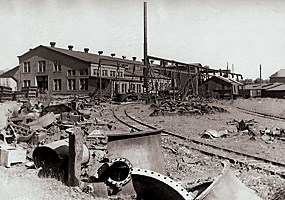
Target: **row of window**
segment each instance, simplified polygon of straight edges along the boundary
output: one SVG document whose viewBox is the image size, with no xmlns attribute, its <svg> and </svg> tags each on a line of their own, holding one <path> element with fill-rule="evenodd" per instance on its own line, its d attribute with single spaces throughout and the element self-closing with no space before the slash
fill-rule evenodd
<svg viewBox="0 0 285 200">
<path fill-rule="evenodd" d="M 103 69 L 101 71 L 103 77 L 116 77 L 116 74 L 118 78 L 119 77 L 123 77 L 123 73 L 124 72 L 120 71 L 117 73 L 116 72 L 118 71 L 113 70 L 107 71 L 109 70 Z M 96 69 L 93 69 L 93 75 L 96 76 L 100 76 L 100 70 Z"/>
<path fill-rule="evenodd" d="M 122 93 L 133 92 L 140 93 L 142 92 L 142 88 L 141 84 L 132 84 L 134 83 L 129 84 L 129 89 L 127 86 L 128 85 L 127 83 L 123 83 L 121 84 L 122 88 L 121 86 L 121 91 Z M 120 91 L 120 86 L 118 83 L 115 87 L 117 91 Z"/>
<path fill-rule="evenodd" d="M 38 61 L 38 72 L 46 72 L 46 61 Z M 26 73 L 30 73 L 31 71 L 31 67 L 30 62 L 24 62 L 23 72 Z M 61 72 L 61 64 L 56 61 L 53 64 L 53 71 L 56 72 Z M 79 74 L 80 75 L 88 75 L 88 69 L 80 69 Z M 76 75 L 76 71 L 74 70 L 68 70 L 67 73 L 68 76 L 74 76 Z"/>
<path fill-rule="evenodd" d="M 60 79 L 54 79 L 53 82 L 53 89 L 54 91 L 58 91 L 62 90 L 62 80 Z M 76 90 L 76 79 L 68 79 L 67 82 L 67 90 L 73 91 Z M 79 82 L 79 90 L 88 90 L 88 79 L 80 79 Z M 29 80 L 24 80 L 23 82 L 23 86 L 25 87 L 29 87 L 31 85 L 31 81 Z"/>
</svg>

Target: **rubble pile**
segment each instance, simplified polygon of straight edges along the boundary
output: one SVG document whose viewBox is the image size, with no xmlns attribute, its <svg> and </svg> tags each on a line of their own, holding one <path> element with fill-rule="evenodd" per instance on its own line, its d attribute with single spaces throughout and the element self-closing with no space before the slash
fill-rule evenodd
<svg viewBox="0 0 285 200">
<path fill-rule="evenodd" d="M 57 141 L 68 139 L 69 135 L 73 131 L 74 127 L 80 127 L 87 135 L 93 131 L 98 130 L 109 130 L 114 129 L 113 122 L 104 122 L 98 119 L 99 113 L 97 117 L 94 115 L 101 106 L 95 103 L 86 100 L 86 98 L 76 99 L 67 100 L 59 99 L 55 101 L 41 102 L 39 101 L 31 102 L 27 100 L 20 102 L 13 108 L 9 110 L 10 112 L 8 118 L 6 127 L 0 132 L 0 144 L 2 149 L 4 145 L 9 149 L 15 149 L 19 151 L 24 150 L 26 151 L 26 158 L 31 161 L 33 160 L 32 155 L 33 150 L 38 146 L 51 143 Z M 16 157 L 14 161 L 8 159 L 4 162 L 2 157 L 2 165 L 9 166 L 14 163 L 19 163 L 24 162 L 23 159 L 19 160 Z"/>
<path fill-rule="evenodd" d="M 211 106 L 206 103 L 204 103 L 200 101 L 162 101 L 161 103 L 153 104 L 149 105 L 151 106 L 149 107 L 153 109 L 153 112 L 149 115 L 151 116 L 166 115 L 198 115 L 209 114 L 227 112 L 227 110 L 221 107 L 213 106 Z"/>
</svg>

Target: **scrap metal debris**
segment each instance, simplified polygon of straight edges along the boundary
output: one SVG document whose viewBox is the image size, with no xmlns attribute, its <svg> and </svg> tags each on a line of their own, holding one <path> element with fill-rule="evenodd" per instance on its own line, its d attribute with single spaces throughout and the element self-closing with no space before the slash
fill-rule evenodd
<svg viewBox="0 0 285 200">
<path fill-rule="evenodd" d="M 103 107 L 99 112 L 100 105 L 87 98 L 78 98 L 70 101 L 54 103 L 50 98 L 44 102 L 37 102 L 33 104 L 29 101 L 24 101 L 22 105 L 12 110 L 6 128 L 0 134 L 1 164 L 8 167 L 15 163 L 23 163 L 27 160 L 26 167 L 30 169 L 35 167 L 39 169 L 39 176 L 53 176 L 69 185 L 70 173 L 76 174 L 78 185 L 84 191 L 91 194 L 95 197 L 102 198 L 119 195 L 134 195 L 139 199 L 179 199 L 183 200 L 198 199 L 235 199 L 259 199 L 256 194 L 244 186 L 237 178 L 232 175 L 227 167 L 219 177 L 213 182 L 205 182 L 187 190 L 177 182 L 166 175 L 161 147 L 161 130 L 127 133 L 119 133 L 111 120 L 101 120 L 103 113 L 108 110 Z M 213 106 L 197 101 L 178 102 L 164 101 L 159 104 L 151 105 L 154 110 L 151 116 L 162 114 L 195 115 L 201 115 L 210 113 L 227 112 L 224 108 Z M 227 130 L 219 131 L 207 129 L 202 137 L 216 138 L 229 136 Z M 75 134 L 80 141 L 75 141 L 75 161 L 71 160 L 72 148 L 70 141 Z M 201 161 L 198 157 L 190 161 L 186 156 L 181 158 L 184 162 L 193 164 Z M 237 124 L 239 130 L 247 130 L 249 126 L 243 121 Z M 17 152 L 16 156 L 7 161 L 2 155 L 12 156 L 11 151 Z M 178 150 L 164 146 L 175 154 L 178 154 Z M 238 190 L 229 185 L 233 181 Z M 73 173 L 69 166 L 73 165 Z M 97 112 L 96 117 L 93 112 Z M 280 131 L 280 135 L 285 133 Z"/>
<path fill-rule="evenodd" d="M 196 115 L 211 114 L 216 113 L 227 112 L 227 110 L 221 107 L 213 106 L 211 106 L 205 103 L 198 101 L 188 101 L 184 102 L 178 101 L 162 101 L 161 103 L 153 104 L 149 105 L 151 106 L 149 107 L 153 109 L 153 112 L 149 115 L 151 116 L 164 115 Z"/>
<path fill-rule="evenodd" d="M 204 138 L 211 138 L 209 139 L 224 137 L 228 137 L 229 134 L 227 130 L 222 130 L 218 131 L 210 129 L 207 129 L 203 134 L 201 137 Z"/>
</svg>

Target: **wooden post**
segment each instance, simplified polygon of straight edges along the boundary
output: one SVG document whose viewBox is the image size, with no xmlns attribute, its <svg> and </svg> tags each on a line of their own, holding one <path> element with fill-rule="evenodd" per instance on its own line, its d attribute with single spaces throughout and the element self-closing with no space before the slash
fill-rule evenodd
<svg viewBox="0 0 285 200">
<path fill-rule="evenodd" d="M 69 156 L 68 163 L 68 186 L 75 186 L 75 137 L 74 133 L 70 133 L 69 136 L 69 151 L 68 158 Z"/>
<path fill-rule="evenodd" d="M 81 129 L 80 127 L 75 127 L 74 130 L 74 132 L 69 134 L 69 156 L 68 175 L 68 185 L 71 186 L 79 186 L 79 182 L 81 173 L 81 163 L 83 159 L 83 141 L 84 133 Z"/>
</svg>

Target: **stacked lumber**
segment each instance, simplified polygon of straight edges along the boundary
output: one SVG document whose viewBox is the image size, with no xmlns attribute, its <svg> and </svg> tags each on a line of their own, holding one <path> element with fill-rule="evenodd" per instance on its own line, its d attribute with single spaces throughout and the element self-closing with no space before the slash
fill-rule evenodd
<svg viewBox="0 0 285 200">
<path fill-rule="evenodd" d="M 8 101 L 12 100 L 12 88 L 4 86 L 0 86 L 0 101 Z"/>
</svg>

